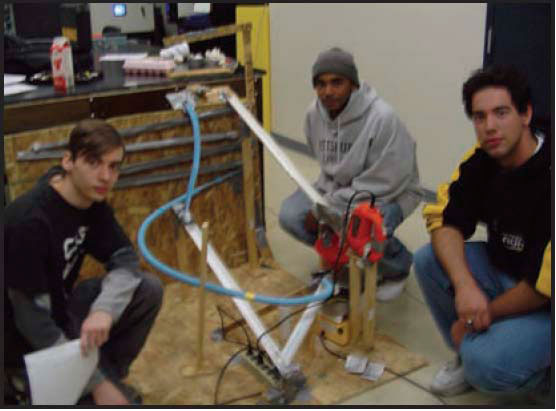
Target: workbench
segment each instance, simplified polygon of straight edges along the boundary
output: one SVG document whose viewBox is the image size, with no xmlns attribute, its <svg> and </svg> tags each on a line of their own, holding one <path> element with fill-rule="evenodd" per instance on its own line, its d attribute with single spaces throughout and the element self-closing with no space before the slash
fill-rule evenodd
<svg viewBox="0 0 556 411">
<path fill-rule="evenodd" d="M 165 99 L 165 94 L 184 88 L 191 83 L 201 83 L 211 86 L 227 85 L 241 97 L 245 97 L 245 72 L 242 66 L 230 74 L 204 74 L 182 78 L 175 78 L 140 76 L 124 76 L 100 79 L 87 84 L 78 84 L 73 91 L 66 94 L 55 92 L 52 85 L 43 85 L 29 92 L 4 97 L 4 134 L 19 132 L 73 123 L 86 118 L 107 118 L 137 113 L 150 112 L 168 109 L 169 105 Z M 262 77 L 265 73 L 257 69 L 254 73 L 254 82 L 257 113 L 262 113 Z"/>
</svg>

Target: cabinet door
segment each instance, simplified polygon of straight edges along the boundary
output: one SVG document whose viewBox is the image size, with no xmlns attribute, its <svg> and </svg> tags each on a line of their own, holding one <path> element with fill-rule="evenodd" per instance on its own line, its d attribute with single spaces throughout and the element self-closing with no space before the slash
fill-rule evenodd
<svg viewBox="0 0 556 411">
<path fill-rule="evenodd" d="M 550 124 L 551 106 L 549 98 L 554 87 L 553 82 L 553 77 L 548 74 L 553 73 L 551 43 L 551 17 L 554 13 L 552 4 L 488 4 L 487 11 L 487 24 L 485 36 L 484 66 L 496 63 L 512 64 L 516 66 L 527 74 L 531 88 L 533 103 L 533 124 L 548 131 Z"/>
</svg>

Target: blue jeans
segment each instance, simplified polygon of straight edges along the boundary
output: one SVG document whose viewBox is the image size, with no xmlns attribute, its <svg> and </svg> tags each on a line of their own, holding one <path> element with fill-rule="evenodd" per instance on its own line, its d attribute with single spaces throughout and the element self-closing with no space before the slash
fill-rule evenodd
<svg viewBox="0 0 556 411">
<path fill-rule="evenodd" d="M 499 393 L 511 393 L 532 391 L 542 382 L 551 364 L 551 315 L 549 311 L 540 310 L 522 315 L 505 317 L 496 321 L 484 332 L 467 333 L 462 340 L 459 351 L 463 364 L 466 381 L 480 391 Z M 416 276 L 435 321 L 446 343 L 453 349 L 450 332 L 453 322 L 457 320 L 454 299 L 454 291 L 448 277 L 438 261 L 431 245 L 427 244 L 416 252 L 414 258 Z M 466 242 L 465 247 L 465 255 L 471 271 L 479 286 L 491 300 L 516 285 L 516 281 L 490 264 L 485 242 Z"/>
<path fill-rule="evenodd" d="M 279 215 L 279 223 L 282 228 L 296 239 L 312 247 L 317 239 L 317 234 L 308 232 L 305 228 L 305 219 L 308 212 L 312 210 L 312 202 L 301 189 L 297 189 L 296 191 L 282 202 Z M 398 281 L 406 278 L 409 274 L 413 256 L 398 238 L 391 236 L 386 241 L 383 259 L 379 260 L 378 269 L 378 276 L 383 280 Z"/>
</svg>

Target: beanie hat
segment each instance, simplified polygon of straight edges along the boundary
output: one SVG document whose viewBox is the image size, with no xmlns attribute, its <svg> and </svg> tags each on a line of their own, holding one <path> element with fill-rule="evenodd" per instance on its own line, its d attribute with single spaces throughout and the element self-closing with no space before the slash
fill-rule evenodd
<svg viewBox="0 0 556 411">
<path fill-rule="evenodd" d="M 313 86 L 315 86 L 316 79 L 320 74 L 327 73 L 332 73 L 341 75 L 349 79 L 359 88 L 359 82 L 357 69 L 355 65 L 353 55 L 337 47 L 334 47 L 319 54 L 312 68 L 312 76 Z"/>
</svg>

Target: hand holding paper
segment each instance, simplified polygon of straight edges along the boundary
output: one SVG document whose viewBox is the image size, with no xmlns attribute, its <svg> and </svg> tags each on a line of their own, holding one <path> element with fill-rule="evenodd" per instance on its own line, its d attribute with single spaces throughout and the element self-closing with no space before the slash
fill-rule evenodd
<svg viewBox="0 0 556 411">
<path fill-rule="evenodd" d="M 83 356 L 80 349 L 80 341 L 76 339 L 69 342 L 28 354 L 24 356 L 30 384 L 32 401 L 33 405 L 74 405 L 80 397 L 84 388 L 89 380 L 98 363 L 98 349 L 91 350 L 87 356 Z"/>
<path fill-rule="evenodd" d="M 89 314 L 89 315 L 84 321 L 81 328 L 81 335 L 80 342 L 82 353 L 86 355 L 91 349 L 98 348 L 108 340 L 110 330 L 112 323 L 112 318 L 109 313 L 102 311 L 96 311 Z"/>
</svg>

